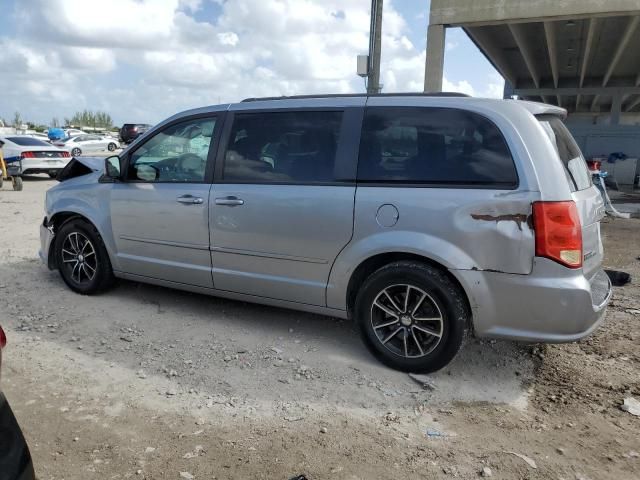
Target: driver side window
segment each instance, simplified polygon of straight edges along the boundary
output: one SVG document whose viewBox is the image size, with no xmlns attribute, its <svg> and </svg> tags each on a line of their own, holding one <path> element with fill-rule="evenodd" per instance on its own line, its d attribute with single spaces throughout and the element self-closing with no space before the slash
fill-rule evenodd
<svg viewBox="0 0 640 480">
<path fill-rule="evenodd" d="M 216 118 L 201 118 L 189 120 L 168 126 L 145 142 L 131 154 L 127 174 L 127 178 L 132 181 L 157 182 L 195 183 L 204 181 L 207 159 L 215 128 Z"/>
</svg>

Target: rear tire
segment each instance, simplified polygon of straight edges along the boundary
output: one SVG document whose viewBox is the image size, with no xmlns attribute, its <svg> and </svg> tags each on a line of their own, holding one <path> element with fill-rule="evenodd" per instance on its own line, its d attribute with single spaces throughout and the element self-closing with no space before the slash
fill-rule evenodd
<svg viewBox="0 0 640 480">
<path fill-rule="evenodd" d="M 48 174 L 51 179 L 56 179 L 58 175 L 58 172 L 49 172 Z"/>
<path fill-rule="evenodd" d="M 12 182 L 13 190 L 16 191 L 22 191 L 23 189 L 23 180 L 22 178 L 18 176 L 19 177 L 12 177 Z"/>
<path fill-rule="evenodd" d="M 377 359 L 389 367 L 406 372 L 421 373 L 430 373 L 445 367 L 455 356 L 461 347 L 470 316 L 465 295 L 455 283 L 442 271 L 429 265 L 412 261 L 401 261 L 386 265 L 369 276 L 363 284 L 356 298 L 355 313 L 364 343 Z"/>
<path fill-rule="evenodd" d="M 93 225 L 84 220 L 76 218 L 63 224 L 57 233 L 54 253 L 56 264 L 62 278 L 69 288 L 77 293 L 89 295 L 107 290 L 114 284 L 115 280 L 106 248 L 99 234 Z"/>
<path fill-rule="evenodd" d="M 113 152 L 117 147 L 118 146 L 114 143 L 109 143 L 107 149 L 108 147 L 108 151 Z"/>
<path fill-rule="evenodd" d="M 82 152 L 81 151 L 80 149 L 76 147 L 77 148 L 73 148 L 71 152 L 71 155 L 74 157 L 80 156 Z"/>
</svg>

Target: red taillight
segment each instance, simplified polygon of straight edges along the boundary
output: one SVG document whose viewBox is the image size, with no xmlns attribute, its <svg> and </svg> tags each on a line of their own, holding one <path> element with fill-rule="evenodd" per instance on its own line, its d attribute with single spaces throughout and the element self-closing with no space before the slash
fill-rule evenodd
<svg viewBox="0 0 640 480">
<path fill-rule="evenodd" d="M 580 220 L 575 202 L 571 201 L 543 202 L 533 202 L 533 221 L 535 233 L 535 256 L 546 257 L 570 268 L 580 268 L 582 264 L 582 237 Z"/>
<path fill-rule="evenodd" d="M 35 154 L 34 152 L 26 151 L 27 152 L 22 152 L 21 157 L 24 158 L 35 158 Z"/>
<path fill-rule="evenodd" d="M 65 157 L 70 157 L 70 153 L 66 151 L 64 151 L 63 153 L 62 151 L 62 156 Z"/>
<path fill-rule="evenodd" d="M 4 348 L 6 346 L 7 340 L 6 335 L 1 326 L 0 328 L 0 349 Z"/>
</svg>

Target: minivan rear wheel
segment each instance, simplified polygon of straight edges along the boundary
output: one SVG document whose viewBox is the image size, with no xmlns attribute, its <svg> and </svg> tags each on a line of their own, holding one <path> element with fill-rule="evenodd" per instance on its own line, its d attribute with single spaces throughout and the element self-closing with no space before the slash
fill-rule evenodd
<svg viewBox="0 0 640 480">
<path fill-rule="evenodd" d="M 462 344 L 470 317 L 465 296 L 458 286 L 442 271 L 427 264 L 408 261 L 390 263 L 376 271 L 367 278 L 356 298 L 355 313 L 365 345 L 381 362 L 397 370 L 418 373 L 434 372 L 446 366 L 456 355 Z"/>
<path fill-rule="evenodd" d="M 81 294 L 89 295 L 103 291 L 112 286 L 115 280 L 106 248 L 99 234 L 93 225 L 81 219 L 73 219 L 63 224 L 57 233 L 54 253 L 57 267 L 64 282 L 74 291 Z"/>
</svg>

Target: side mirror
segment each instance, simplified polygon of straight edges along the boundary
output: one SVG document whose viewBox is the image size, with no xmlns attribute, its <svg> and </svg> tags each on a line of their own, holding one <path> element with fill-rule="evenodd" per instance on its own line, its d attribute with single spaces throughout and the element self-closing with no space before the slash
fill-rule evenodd
<svg viewBox="0 0 640 480">
<path fill-rule="evenodd" d="M 148 182 L 153 182 L 158 180 L 160 175 L 159 169 L 153 165 L 145 164 L 141 164 L 136 166 L 136 177 L 140 180 Z"/>
<path fill-rule="evenodd" d="M 117 156 L 110 156 L 105 159 L 105 176 L 110 179 L 117 180 L 121 179 L 121 167 L 120 158 Z"/>
</svg>

